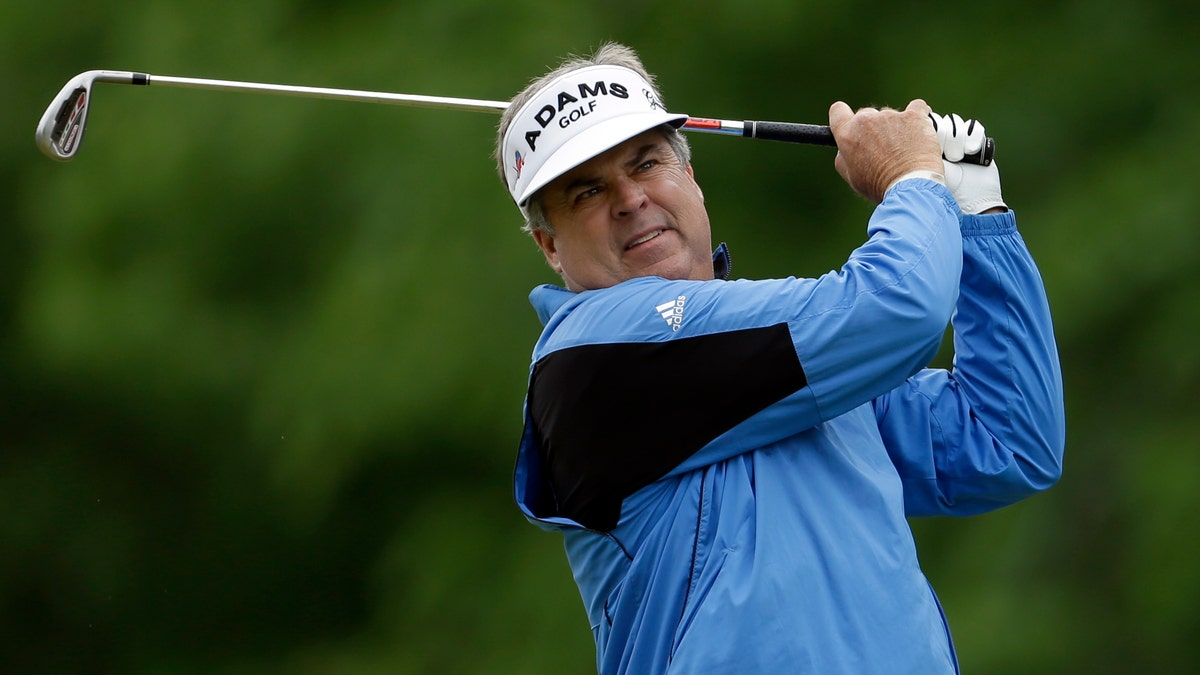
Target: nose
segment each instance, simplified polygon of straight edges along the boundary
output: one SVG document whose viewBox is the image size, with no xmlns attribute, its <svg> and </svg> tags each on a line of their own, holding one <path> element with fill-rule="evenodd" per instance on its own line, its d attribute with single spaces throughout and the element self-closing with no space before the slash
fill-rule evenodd
<svg viewBox="0 0 1200 675">
<path fill-rule="evenodd" d="M 623 217 L 631 215 L 645 208 L 648 198 L 643 186 L 640 182 L 629 177 L 621 177 L 610 189 L 612 210 L 614 217 Z"/>
</svg>

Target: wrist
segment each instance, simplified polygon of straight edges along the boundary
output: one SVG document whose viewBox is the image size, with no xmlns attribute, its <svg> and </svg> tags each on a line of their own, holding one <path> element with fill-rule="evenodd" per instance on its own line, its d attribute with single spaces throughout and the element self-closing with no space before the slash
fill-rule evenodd
<svg viewBox="0 0 1200 675">
<path fill-rule="evenodd" d="M 884 191 L 885 193 L 890 190 L 902 181 L 913 179 L 923 179 L 932 181 L 945 186 L 946 182 L 945 176 L 941 172 L 924 169 L 918 169 L 903 174 L 891 182 Z"/>
</svg>

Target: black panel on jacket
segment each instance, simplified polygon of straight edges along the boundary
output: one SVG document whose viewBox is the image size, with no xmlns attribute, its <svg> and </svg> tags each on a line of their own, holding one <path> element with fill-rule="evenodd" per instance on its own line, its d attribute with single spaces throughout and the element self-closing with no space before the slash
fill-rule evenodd
<svg viewBox="0 0 1200 675">
<path fill-rule="evenodd" d="M 551 482 L 557 503 L 557 514 L 571 518 L 590 530 L 611 531 L 618 523 L 621 500 L 664 475 L 715 438 L 771 404 L 807 385 L 786 324 L 777 325 L 653 343 L 624 343 L 587 345 L 555 351 L 536 362 L 527 399 L 547 478 Z"/>
</svg>

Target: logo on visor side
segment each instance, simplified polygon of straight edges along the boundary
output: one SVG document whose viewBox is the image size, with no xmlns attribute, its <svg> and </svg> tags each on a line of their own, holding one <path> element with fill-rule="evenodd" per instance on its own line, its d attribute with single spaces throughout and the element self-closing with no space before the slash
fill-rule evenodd
<svg viewBox="0 0 1200 675">
<path fill-rule="evenodd" d="M 665 108 L 658 99 L 653 92 L 647 89 L 643 89 L 642 91 L 650 106 L 654 110 L 661 110 L 666 112 Z"/>
<path fill-rule="evenodd" d="M 514 165 L 515 173 L 515 178 L 519 178 L 524 165 L 524 158 L 520 151 L 515 151 L 515 161 Z"/>
<path fill-rule="evenodd" d="M 532 116 L 541 129 L 533 129 L 525 132 L 524 137 L 530 152 L 535 152 L 537 140 L 545 129 L 552 123 L 564 129 L 592 113 L 596 108 L 601 96 L 611 96 L 622 99 L 629 99 L 629 90 L 622 83 L 597 81 L 593 84 L 581 83 L 577 85 L 576 95 L 567 90 L 559 91 L 556 96 L 556 105 L 546 104 Z"/>
</svg>

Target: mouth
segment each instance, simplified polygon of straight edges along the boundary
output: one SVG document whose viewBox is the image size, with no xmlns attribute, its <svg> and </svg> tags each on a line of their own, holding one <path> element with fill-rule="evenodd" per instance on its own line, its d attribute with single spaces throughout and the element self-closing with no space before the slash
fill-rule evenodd
<svg viewBox="0 0 1200 675">
<path fill-rule="evenodd" d="M 650 232 L 632 241 L 626 247 L 626 251 L 652 240 L 662 234 L 666 230 L 662 229 L 658 229 Z"/>
</svg>

